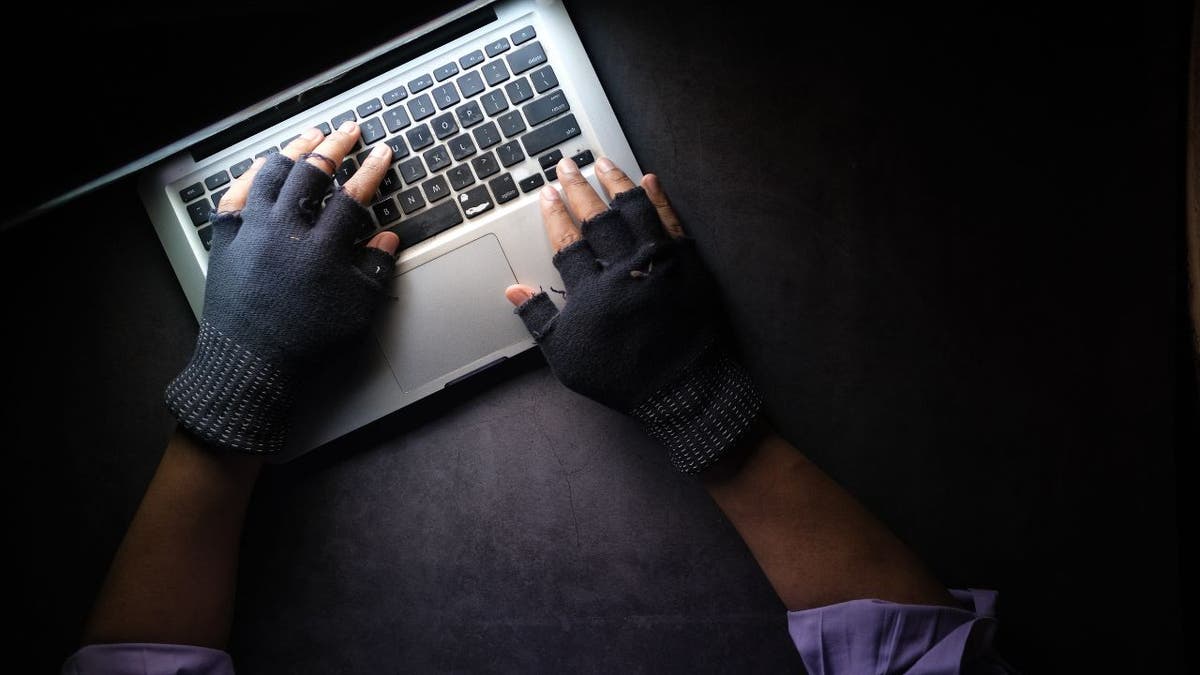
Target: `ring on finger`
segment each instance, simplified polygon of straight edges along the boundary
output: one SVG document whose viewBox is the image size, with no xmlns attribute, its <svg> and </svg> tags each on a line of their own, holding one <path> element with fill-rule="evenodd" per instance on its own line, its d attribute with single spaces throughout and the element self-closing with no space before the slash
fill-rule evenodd
<svg viewBox="0 0 1200 675">
<path fill-rule="evenodd" d="M 299 157 L 300 161 L 304 161 L 310 158 L 321 160 L 329 164 L 329 173 L 332 174 L 338 169 L 338 163 L 326 155 L 316 152 L 306 152 Z"/>
</svg>

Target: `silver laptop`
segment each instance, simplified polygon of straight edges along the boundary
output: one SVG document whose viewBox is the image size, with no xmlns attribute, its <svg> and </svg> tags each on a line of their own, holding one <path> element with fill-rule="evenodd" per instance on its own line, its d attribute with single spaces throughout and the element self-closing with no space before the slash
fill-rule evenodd
<svg viewBox="0 0 1200 675">
<path fill-rule="evenodd" d="M 591 162 L 606 155 L 638 181 L 642 175 L 564 6 L 556 0 L 504 0 L 472 3 L 196 134 L 175 153 L 141 172 L 139 192 L 180 284 L 198 318 L 202 308 L 213 207 L 226 187 L 260 154 L 275 152 L 307 127 L 336 128 L 345 118 L 358 120 L 364 140 L 334 177 L 344 181 L 375 143 L 392 144 L 395 159 L 371 210 L 374 223 L 360 233 L 363 240 L 387 228 L 402 239 L 391 293 L 369 337 L 324 362 L 304 393 L 284 458 L 290 459 L 535 346 L 502 292 L 511 283 L 561 289 L 541 220 L 537 194 L 543 184 L 553 183 L 557 158 L 574 157 L 598 189 Z M 348 81 L 357 83 L 304 110 L 295 105 Z M 290 106 L 295 112 L 283 119 L 270 118 Z"/>
</svg>

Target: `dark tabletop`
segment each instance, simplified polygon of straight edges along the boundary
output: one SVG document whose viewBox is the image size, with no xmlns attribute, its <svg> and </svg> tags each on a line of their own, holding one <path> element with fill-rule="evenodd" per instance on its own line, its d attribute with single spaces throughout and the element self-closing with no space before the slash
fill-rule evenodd
<svg viewBox="0 0 1200 675">
<path fill-rule="evenodd" d="M 788 20 L 731 4 L 727 10 L 612 0 L 568 6 L 643 169 L 658 172 L 723 288 L 722 302 L 775 425 L 911 545 L 947 586 L 1000 589 L 1001 648 L 1013 663 L 1032 672 L 1182 672 L 1177 495 L 1195 446 L 1195 392 L 1183 345 L 1183 109 L 1189 8 L 1133 4 L 1119 11 L 1079 14 L 997 4 L 969 13 L 798 7 Z M 678 475 L 630 420 L 561 388 L 535 351 L 263 475 L 249 510 L 231 652 L 245 673 L 520 672 L 795 672 L 801 668 L 787 633 L 783 607 L 737 535 L 697 482 Z M 84 617 L 173 427 L 160 393 L 190 354 L 197 326 L 130 183 L 120 182 L 0 236 L 4 364 L 3 438 L 8 524 L 10 636 L 34 672 L 51 672 L 75 646 Z M 294 23 L 251 14 L 235 29 L 279 46 Z M 55 156 L 43 152 L 11 176 L 24 179 Z M 217 77 L 205 72 L 199 82 L 207 97 Z"/>
</svg>

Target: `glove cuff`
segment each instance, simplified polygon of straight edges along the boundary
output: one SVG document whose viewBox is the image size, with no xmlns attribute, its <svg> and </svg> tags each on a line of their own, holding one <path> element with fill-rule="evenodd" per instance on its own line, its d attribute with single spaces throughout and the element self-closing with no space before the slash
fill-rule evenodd
<svg viewBox="0 0 1200 675">
<path fill-rule="evenodd" d="M 189 364 L 166 388 L 166 402 L 170 411 L 184 428 L 207 443 L 227 449 L 254 454 L 275 453 L 282 449 L 286 434 L 288 415 L 292 407 L 291 376 L 275 365 L 250 353 L 203 319 L 195 350 Z"/>
<path fill-rule="evenodd" d="M 697 474 L 708 468 L 738 443 L 757 418 L 762 405 L 761 395 L 743 368 L 719 349 L 712 348 L 685 370 L 679 378 L 656 392 L 630 413 L 643 424 L 650 436 L 664 445 L 675 468 L 686 474 Z"/>
</svg>

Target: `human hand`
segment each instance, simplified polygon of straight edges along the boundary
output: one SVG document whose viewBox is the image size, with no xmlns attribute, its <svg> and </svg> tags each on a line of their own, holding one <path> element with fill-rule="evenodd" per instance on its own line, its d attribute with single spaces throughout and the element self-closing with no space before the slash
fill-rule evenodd
<svg viewBox="0 0 1200 675">
<path fill-rule="evenodd" d="M 259 160 L 233 183 L 222 199 L 212 225 L 214 230 L 199 337 L 191 361 L 166 389 L 167 405 L 184 428 L 210 444 L 251 453 L 272 453 L 283 448 L 294 386 L 306 362 L 334 345 L 364 331 L 385 292 L 399 241 L 394 233 L 382 232 L 361 248 L 353 242 L 370 218 L 364 206 L 374 195 L 391 161 L 391 149 L 381 142 L 347 183 L 321 206 L 337 167 L 359 139 L 359 127 L 350 121 L 325 138 L 318 129 L 309 129 L 278 154 Z"/>
<path fill-rule="evenodd" d="M 547 235 L 556 251 L 553 262 L 564 280 L 566 301 L 561 311 L 544 292 L 522 285 L 509 286 L 505 293 L 542 349 L 553 372 L 568 388 L 637 418 L 654 438 L 664 444 L 675 467 L 686 473 L 699 473 L 735 445 L 756 419 L 762 400 L 743 369 L 729 358 L 724 339 L 724 319 L 719 310 L 717 288 L 653 173 L 646 176 L 639 186 L 605 157 L 596 163 L 596 175 L 612 201 L 607 206 L 570 159 L 560 160 L 556 173 L 566 195 L 565 203 L 553 186 L 542 188 L 541 205 Z"/>
</svg>

